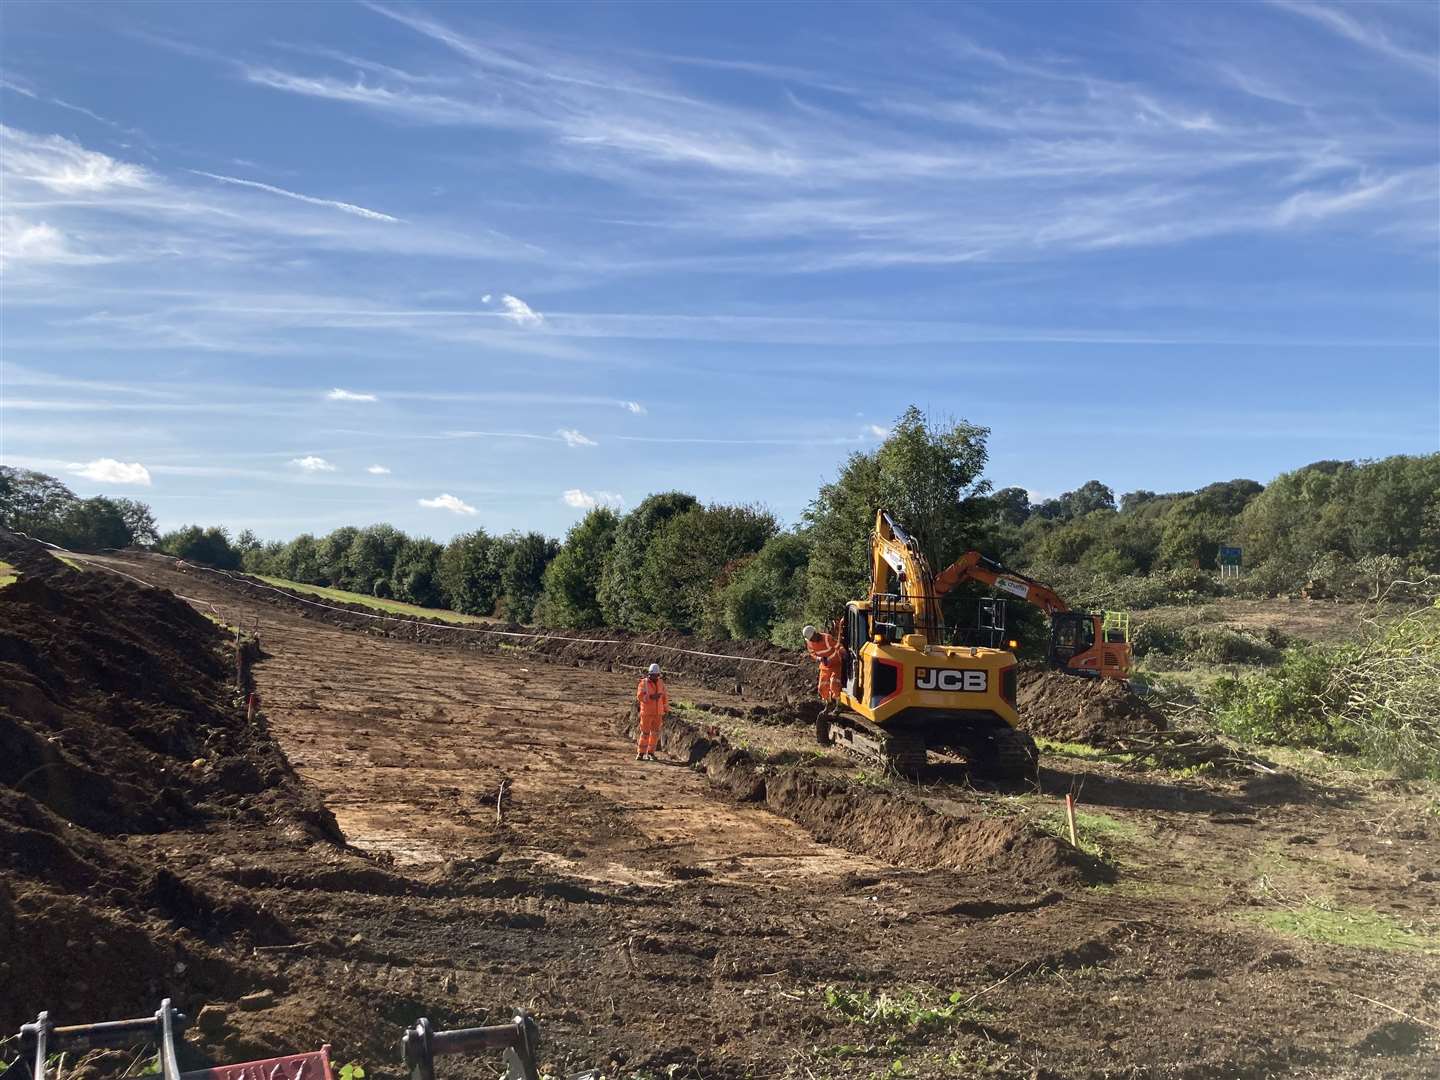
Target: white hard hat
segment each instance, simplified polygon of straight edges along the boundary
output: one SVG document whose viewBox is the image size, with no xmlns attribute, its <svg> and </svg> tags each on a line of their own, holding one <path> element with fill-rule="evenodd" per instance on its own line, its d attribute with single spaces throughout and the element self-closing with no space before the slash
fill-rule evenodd
<svg viewBox="0 0 1440 1080">
<path fill-rule="evenodd" d="M 811 625 L 805 625 L 802 630 L 802 637 L 807 640 L 816 637 L 818 632 L 815 626 Z"/>
<path fill-rule="evenodd" d="M 657 676 L 661 674 L 661 669 L 659 663 L 650 663 L 648 670 L 648 674 L 652 676 Z"/>
</svg>

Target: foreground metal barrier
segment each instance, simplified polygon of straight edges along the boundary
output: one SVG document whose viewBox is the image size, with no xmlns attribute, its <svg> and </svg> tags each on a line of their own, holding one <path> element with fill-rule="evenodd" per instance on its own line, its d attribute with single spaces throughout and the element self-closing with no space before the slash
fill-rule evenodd
<svg viewBox="0 0 1440 1080">
<path fill-rule="evenodd" d="M 213 1067 L 180 1073 L 176 1051 L 176 1038 L 190 1023 L 166 998 L 153 1016 L 58 1027 L 43 1010 L 34 1022 L 23 1025 L 19 1032 L 21 1055 L 0 1073 L 0 1080 L 48 1080 L 48 1064 L 60 1054 L 152 1042 L 157 1044 L 160 1080 L 335 1080 L 327 1045 L 316 1051 Z M 436 1032 L 427 1018 L 420 1018 L 403 1036 L 401 1046 L 403 1060 L 411 1080 L 435 1080 L 435 1057 L 501 1051 L 506 1080 L 538 1080 L 539 1029 L 531 1015 L 517 1010 L 510 1023 Z M 598 1071 L 575 1075 L 569 1080 L 597 1080 Z"/>
</svg>

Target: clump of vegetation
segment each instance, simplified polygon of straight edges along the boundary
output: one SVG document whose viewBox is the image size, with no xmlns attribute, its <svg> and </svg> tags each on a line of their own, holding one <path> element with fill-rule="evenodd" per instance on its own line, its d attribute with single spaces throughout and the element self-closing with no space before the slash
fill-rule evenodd
<svg viewBox="0 0 1440 1080">
<path fill-rule="evenodd" d="M 883 992 L 875 993 L 862 989 L 849 990 L 830 986 L 825 991 L 825 1007 L 846 1018 L 869 1026 L 913 1036 L 944 1030 L 954 1024 L 975 1017 L 970 1001 L 958 991 L 945 996 L 914 990 L 907 990 L 896 993 Z"/>
<path fill-rule="evenodd" d="M 1253 917 L 1260 925 L 1280 933 L 1333 945 L 1394 951 L 1409 950 L 1440 951 L 1440 934 L 1407 924 L 1389 915 L 1369 909 L 1343 909 L 1324 899 L 1308 901 L 1300 905 L 1262 913 Z"/>
<path fill-rule="evenodd" d="M 1284 634 L 1272 627 L 1257 631 L 1238 626 L 1197 623 L 1181 627 L 1158 623 L 1143 623 L 1132 633 L 1132 647 L 1137 657 L 1160 655 L 1183 658 L 1195 662 L 1214 664 L 1243 664 L 1266 665 L 1277 663 L 1288 640 Z"/>
<path fill-rule="evenodd" d="M 1370 763 L 1406 775 L 1440 776 L 1440 605 L 1432 605 L 1385 623 L 1367 620 L 1357 641 L 1338 646 L 1310 645 L 1286 649 L 1278 666 L 1268 671 L 1217 680 L 1205 695 L 1206 707 L 1223 732 L 1245 742 L 1303 747 L 1355 753 Z"/>
</svg>

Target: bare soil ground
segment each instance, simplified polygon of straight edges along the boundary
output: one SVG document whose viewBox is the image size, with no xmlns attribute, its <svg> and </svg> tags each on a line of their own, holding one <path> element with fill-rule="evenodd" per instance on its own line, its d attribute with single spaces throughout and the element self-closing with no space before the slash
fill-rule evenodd
<svg viewBox="0 0 1440 1080">
<path fill-rule="evenodd" d="M 818 748 L 788 710 L 734 697 L 708 669 L 671 678 L 678 708 L 659 763 L 637 763 L 623 731 L 634 678 L 617 659 L 520 647 L 468 647 L 425 630 L 418 642 L 351 629 L 212 575 L 182 574 L 156 559 L 92 559 L 207 605 L 227 624 L 258 625 L 266 657 L 254 669 L 270 736 L 333 814 L 346 843 L 335 843 L 303 799 L 118 837 L 130 856 L 256 915 L 180 925 L 175 911 L 140 898 L 133 925 L 168 937 L 178 964 L 127 986 L 108 944 L 38 935 L 49 911 L 24 906 L 34 882 L 13 883 L 16 949 L 42 948 L 57 965 L 79 947 L 87 963 L 109 971 L 110 1015 L 151 1009 L 162 988 L 196 1012 L 208 1000 L 228 1005 L 224 1023 L 194 1037 L 196 1052 L 220 1061 L 335 1042 L 337 1057 L 392 1076 L 399 1028 L 422 1014 L 443 1026 L 498 1021 L 515 1005 L 535 1011 L 553 1072 L 594 1066 L 632 1077 L 1431 1077 L 1440 1063 L 1440 806 L 1433 788 L 1345 774 L 1324 785 L 1286 775 L 1182 777 L 1047 753 L 1036 790 L 988 791 L 943 760 L 918 787 L 875 775 Z M 1058 840 L 1063 792 L 1079 788 L 1083 855 Z M 9 1028 L 45 1005 L 75 1021 L 65 1002 L 0 998 Z M 262 986 L 275 991 L 272 1005 L 241 1012 L 238 997 Z M 493 1075 L 490 1063 L 445 1063 L 450 1076 Z M 73 1006 L 99 1007 L 93 985 Z"/>
</svg>

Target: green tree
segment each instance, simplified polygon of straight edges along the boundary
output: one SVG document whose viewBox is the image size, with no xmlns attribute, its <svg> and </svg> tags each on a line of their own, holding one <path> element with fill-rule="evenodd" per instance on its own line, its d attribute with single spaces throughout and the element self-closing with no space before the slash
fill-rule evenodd
<svg viewBox="0 0 1440 1080">
<path fill-rule="evenodd" d="M 614 511 L 602 506 L 591 510 L 569 532 L 559 552 L 545 570 L 542 595 L 537 610 L 538 621 L 547 626 L 580 628 L 604 625 L 598 595 L 606 559 L 612 549 L 620 520 Z"/>
<path fill-rule="evenodd" d="M 161 551 L 183 559 L 223 569 L 239 569 L 241 564 L 240 552 L 233 547 L 227 530 L 214 526 L 206 528 L 196 525 L 190 525 L 163 535 L 158 545 Z"/>
<path fill-rule="evenodd" d="M 616 530 L 614 542 L 607 559 L 597 595 L 605 624 L 613 626 L 640 629 L 649 626 L 651 614 L 639 583 L 640 572 L 652 539 L 670 519 L 700 505 L 693 496 L 680 492 L 668 492 L 649 496 L 622 518 Z"/>
<path fill-rule="evenodd" d="M 560 544 L 536 531 L 523 534 L 513 534 L 505 538 L 506 557 L 500 574 L 504 615 L 512 621 L 525 623 L 531 620 L 542 591 L 545 569 L 558 553 Z"/>
<path fill-rule="evenodd" d="M 641 629 L 673 629 L 717 635 L 725 631 L 718 604 L 709 604 L 722 572 L 736 560 L 759 551 L 779 529 L 774 516 L 760 507 L 720 505 L 697 507 L 671 518 L 657 531 L 647 549 L 637 581 L 646 612 Z"/>
<path fill-rule="evenodd" d="M 287 543 L 279 560 L 279 576 L 291 581 L 308 584 L 319 584 L 324 581 L 319 554 L 319 544 L 312 534 L 302 533 Z"/>
<path fill-rule="evenodd" d="M 1031 514 L 1031 505 L 1028 491 L 1021 487 L 1008 487 L 996 491 L 990 498 L 993 514 L 1006 524 L 1017 527 L 1022 526 Z"/>
<path fill-rule="evenodd" d="M 352 590 L 378 596 L 388 596 L 391 590 L 391 580 L 396 558 L 406 539 L 404 534 L 389 524 L 378 524 L 359 530 L 346 553 L 345 566 L 348 581 Z"/>
<path fill-rule="evenodd" d="M 128 546 L 152 547 L 158 542 L 159 536 L 156 520 L 150 506 L 139 501 L 127 498 L 110 499 L 123 521 L 129 536 Z"/>
<path fill-rule="evenodd" d="M 75 493 L 57 479 L 43 473 L 0 465 L 0 525 L 52 543 L 58 543 L 60 523 L 70 508 L 79 501 Z"/>
<path fill-rule="evenodd" d="M 440 607 L 442 603 L 442 590 L 438 565 L 444 548 L 428 538 L 412 538 L 406 540 L 398 552 L 391 577 L 391 593 L 395 598 L 425 607 Z"/>
<path fill-rule="evenodd" d="M 807 577 L 807 611 L 812 621 L 828 623 L 841 613 L 847 600 L 863 597 L 869 585 L 869 540 L 877 508 L 886 507 L 917 540 L 933 568 L 938 571 L 976 544 L 991 504 L 986 497 L 990 484 L 981 477 L 986 463 L 988 430 L 962 421 L 931 424 L 920 410 L 912 406 L 903 414 L 884 443 L 873 452 L 851 454 L 836 480 L 823 486 L 803 515 L 814 541 Z"/>
<path fill-rule="evenodd" d="M 57 528 L 61 546 L 86 551 L 95 551 L 128 547 L 133 537 L 123 513 L 114 501 L 102 496 L 77 501 L 66 508 Z"/>
<path fill-rule="evenodd" d="M 778 644 L 795 648 L 802 620 L 806 591 L 806 574 L 811 552 L 810 537 L 803 533 L 781 533 L 770 538 L 756 555 L 740 563 L 721 591 L 720 608 L 725 628 L 731 637 L 738 639 L 768 639 Z"/>
<path fill-rule="evenodd" d="M 355 590 L 355 583 L 349 576 L 348 556 L 350 548 L 359 532 L 354 526 L 343 526 L 334 530 L 318 542 L 317 555 L 320 575 L 327 585 Z"/>
<path fill-rule="evenodd" d="M 488 616 L 494 613 L 501 592 L 500 577 L 501 563 L 494 558 L 495 541 L 481 529 L 454 537 L 441 554 L 438 571 L 440 588 L 446 606 L 463 613 Z"/>
</svg>

